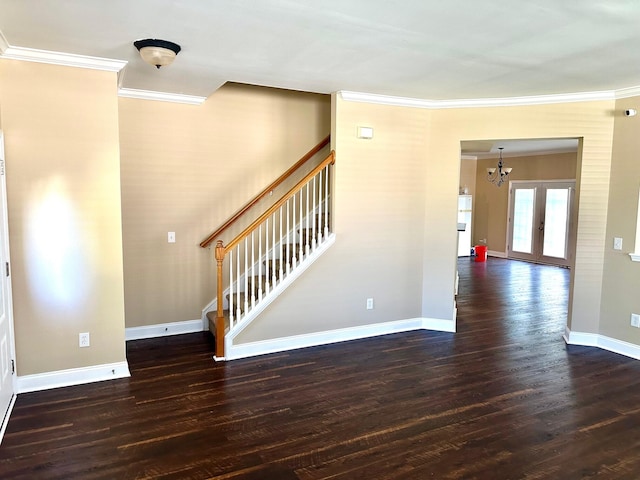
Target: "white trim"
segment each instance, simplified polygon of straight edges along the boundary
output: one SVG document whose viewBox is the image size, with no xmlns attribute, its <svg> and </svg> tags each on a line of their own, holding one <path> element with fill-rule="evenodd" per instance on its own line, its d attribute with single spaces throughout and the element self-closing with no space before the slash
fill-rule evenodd
<svg viewBox="0 0 640 480">
<path fill-rule="evenodd" d="M 2 53 L 2 58 L 65 66 L 84 68 L 106 71 L 118 72 L 126 66 L 126 61 L 87 56 L 27 48 L 8 46 Z"/>
<path fill-rule="evenodd" d="M 640 262 L 640 253 L 630 253 L 629 255 L 632 261 L 636 262 Z"/>
<path fill-rule="evenodd" d="M 423 318 L 409 319 L 351 327 L 307 334 L 299 335 L 237 345 L 226 345 L 226 356 L 224 360 L 231 360 L 315 346 L 324 345 L 396 333 L 419 330 L 432 330 L 448 332 L 455 332 L 455 320 L 450 320 Z M 218 362 L 224 359 L 216 358 Z"/>
<path fill-rule="evenodd" d="M 181 334 L 200 332 L 205 330 L 202 318 L 201 319 L 191 320 L 151 325 L 135 327 L 130 327 L 125 329 L 125 341 L 160 337 Z"/>
<path fill-rule="evenodd" d="M 629 87 L 615 90 L 616 99 L 622 99 L 636 96 L 640 96 L 640 86 L 632 86 L 634 87 Z"/>
<path fill-rule="evenodd" d="M 147 100 L 170 102 L 192 105 L 201 105 L 206 99 L 206 97 L 172 93 L 171 93 L 125 88 L 118 88 L 118 96 L 128 98 Z"/>
<path fill-rule="evenodd" d="M 17 381 L 17 393 L 24 393 L 95 382 L 114 379 L 130 377 L 128 363 L 126 361 L 116 363 L 99 365 L 55 371 L 38 374 L 18 376 Z"/>
<path fill-rule="evenodd" d="M 459 108 L 482 107 L 538 105 L 577 102 L 605 100 L 612 100 L 616 98 L 614 91 L 606 91 L 586 92 L 562 94 L 499 98 L 461 99 L 443 100 L 436 100 L 409 98 L 348 91 L 339 91 L 340 95 L 346 101 L 388 105 L 419 108 L 434 109 Z"/>
<path fill-rule="evenodd" d="M 17 398 L 17 394 L 14 392 L 11 400 L 4 417 L 0 426 L 0 445 L 1 443 L 5 432 Z"/>
<path fill-rule="evenodd" d="M 566 343 L 570 345 L 576 345 L 596 347 L 615 353 L 620 354 L 635 359 L 640 359 L 640 345 L 633 344 L 628 342 L 597 334 L 577 332 L 573 332 L 567 327 L 563 337 Z"/>
<path fill-rule="evenodd" d="M 495 257 L 500 258 L 508 258 L 507 254 L 504 252 L 489 250 L 487 252 L 487 256 Z"/>
</svg>

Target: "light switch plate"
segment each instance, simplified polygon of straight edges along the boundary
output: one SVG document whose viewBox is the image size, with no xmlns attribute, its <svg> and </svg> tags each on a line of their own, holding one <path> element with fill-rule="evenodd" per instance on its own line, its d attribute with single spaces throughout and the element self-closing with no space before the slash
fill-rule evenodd
<svg viewBox="0 0 640 480">
<path fill-rule="evenodd" d="M 176 241 L 175 232 L 168 232 L 168 243 L 175 243 Z"/>
<path fill-rule="evenodd" d="M 614 242 L 613 246 L 614 250 L 622 250 L 623 240 L 621 237 L 614 237 Z"/>
</svg>

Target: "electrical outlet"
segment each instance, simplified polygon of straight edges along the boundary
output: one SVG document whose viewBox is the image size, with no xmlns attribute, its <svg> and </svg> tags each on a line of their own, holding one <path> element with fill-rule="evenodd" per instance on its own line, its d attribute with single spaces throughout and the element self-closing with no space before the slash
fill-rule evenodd
<svg viewBox="0 0 640 480">
<path fill-rule="evenodd" d="M 366 301 L 366 309 L 369 310 L 373 309 L 374 307 L 374 299 L 372 298 L 368 298 Z"/>
<path fill-rule="evenodd" d="M 79 336 L 79 347 L 89 347 L 90 345 L 90 336 L 89 332 L 84 332 L 86 333 L 80 333 Z"/>
<path fill-rule="evenodd" d="M 175 232 L 168 232 L 168 243 L 175 243 L 176 241 Z"/>
<path fill-rule="evenodd" d="M 640 315 L 631 313 L 631 326 L 640 328 Z"/>
</svg>

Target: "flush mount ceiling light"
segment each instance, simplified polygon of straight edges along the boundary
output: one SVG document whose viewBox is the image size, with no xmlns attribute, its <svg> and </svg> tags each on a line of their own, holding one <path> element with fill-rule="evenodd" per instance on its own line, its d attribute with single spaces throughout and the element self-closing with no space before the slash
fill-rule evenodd
<svg viewBox="0 0 640 480">
<path fill-rule="evenodd" d="M 504 147 L 499 147 L 499 160 L 496 169 L 496 167 L 487 168 L 487 180 L 492 183 L 499 187 L 503 184 L 507 177 L 511 172 L 512 168 L 508 167 L 504 167 L 502 156 L 502 151 Z"/>
<path fill-rule="evenodd" d="M 143 60 L 159 69 L 160 67 L 168 65 L 172 63 L 176 56 L 181 50 L 181 48 L 178 44 L 168 41 L 157 39 L 145 39 L 135 41 L 134 45 L 138 50 Z"/>
</svg>

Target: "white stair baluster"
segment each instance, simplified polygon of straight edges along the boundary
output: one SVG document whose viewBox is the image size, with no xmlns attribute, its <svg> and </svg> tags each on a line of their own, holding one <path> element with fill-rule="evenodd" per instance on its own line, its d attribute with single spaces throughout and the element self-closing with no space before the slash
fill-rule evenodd
<svg viewBox="0 0 640 480">
<path fill-rule="evenodd" d="M 296 246 L 299 243 L 295 241 L 296 237 L 295 231 L 293 233 L 293 242 L 294 240 L 293 251 L 294 249 L 292 260 L 292 269 L 296 269 L 295 268 L 297 264 L 298 253 L 296 250 Z M 292 219 L 292 223 L 294 230 L 296 229 L 296 194 L 294 193 L 291 199 L 292 201 L 292 208 L 293 212 Z"/>
<path fill-rule="evenodd" d="M 285 249 L 283 243 L 284 238 L 283 231 L 283 222 L 282 217 L 283 209 L 280 205 L 279 212 L 279 238 L 280 238 L 279 242 L 280 260 L 279 277 L 282 282 L 284 276 Z"/>
<path fill-rule="evenodd" d="M 277 281 L 276 271 L 275 244 L 276 234 L 275 229 L 276 231 L 275 224 L 276 224 L 275 211 L 272 215 L 272 253 L 271 257 L 272 261 L 271 267 L 272 279 L 272 288 L 275 288 Z"/>
<path fill-rule="evenodd" d="M 322 169 L 319 173 L 319 195 L 318 214 L 315 220 L 317 224 L 318 230 L 318 240 L 321 244 L 324 238 L 322 225 L 323 199 L 324 198 L 323 193 L 323 173 Z"/>
<path fill-rule="evenodd" d="M 324 229 L 324 233 L 325 237 L 328 236 L 329 231 L 328 227 L 329 207 L 329 164 L 325 168 L 325 206 Z"/>
<path fill-rule="evenodd" d="M 269 263 L 269 221 L 268 217 L 265 221 L 265 294 L 269 294 L 270 290 L 270 286 Z"/>
<path fill-rule="evenodd" d="M 236 248 L 237 252 L 236 263 L 236 283 L 237 281 L 236 290 L 236 322 L 240 319 L 242 315 L 241 308 L 240 288 L 241 284 L 240 283 L 241 279 L 240 268 L 240 244 L 238 244 Z"/>
<path fill-rule="evenodd" d="M 229 280 L 230 284 L 229 289 L 229 314 L 230 328 L 234 327 L 234 320 L 233 297 L 233 264 L 234 266 L 233 257 L 233 250 L 229 250 L 229 276 L 230 276 Z"/>
<path fill-rule="evenodd" d="M 244 264 L 244 312 L 246 316 L 249 310 L 249 295 L 250 295 L 248 287 L 249 274 L 248 259 L 249 255 L 248 244 L 248 235 L 244 242 L 244 255 L 245 259 Z"/>
<path fill-rule="evenodd" d="M 260 224 L 258 231 L 258 301 L 261 301 L 263 296 L 263 292 L 262 269 L 262 224 Z"/>
<path fill-rule="evenodd" d="M 299 244 L 299 262 L 302 262 L 304 255 L 304 246 L 303 223 L 303 192 L 304 186 L 299 189 L 299 229 L 298 229 L 300 241 Z"/>
<path fill-rule="evenodd" d="M 251 298 L 251 306 L 252 310 L 255 306 L 255 302 L 256 288 L 255 281 L 256 283 L 255 270 L 255 230 L 251 232 L 251 279 L 252 277 L 250 294 Z"/>
<path fill-rule="evenodd" d="M 316 190 L 317 176 L 314 176 L 313 181 L 313 207 L 311 212 L 312 218 L 311 220 L 312 224 L 312 249 L 315 250 L 316 246 L 316 236 L 317 222 L 316 213 L 317 215 L 316 208 L 316 204 L 317 192 Z"/>
<path fill-rule="evenodd" d="M 309 221 L 310 211 L 309 204 L 310 206 L 309 196 L 310 186 L 308 181 L 306 187 L 306 220 L 305 243 L 305 253 L 308 255 L 310 252 L 310 240 Z"/>
<path fill-rule="evenodd" d="M 286 246 L 287 268 L 287 275 L 290 273 L 292 260 L 291 256 L 290 247 L 290 240 L 289 236 L 290 228 L 290 199 L 287 199 L 286 204 Z"/>
</svg>

